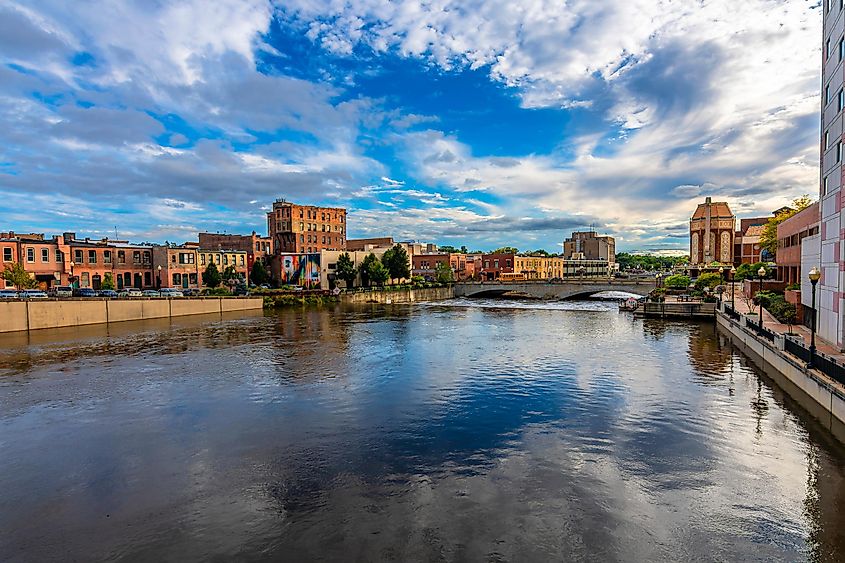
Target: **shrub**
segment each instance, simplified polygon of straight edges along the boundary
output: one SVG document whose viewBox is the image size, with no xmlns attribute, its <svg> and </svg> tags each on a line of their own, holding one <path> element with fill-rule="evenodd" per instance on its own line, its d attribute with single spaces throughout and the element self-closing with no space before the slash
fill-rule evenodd
<svg viewBox="0 0 845 563">
<path fill-rule="evenodd" d="M 802 284 L 798 283 L 792 283 L 788 285 L 787 285 L 785 289 L 788 290 L 800 290 Z"/>
<path fill-rule="evenodd" d="M 717 286 L 721 283 L 722 279 L 720 275 L 716 273 L 706 273 L 699 276 L 695 283 L 695 287 L 699 290 L 703 290 L 707 288 L 711 289 Z"/>
<path fill-rule="evenodd" d="M 689 286 L 690 282 L 690 278 L 685 275 L 676 274 L 668 277 L 664 280 L 664 286 L 668 288 L 675 289 L 685 289 Z"/>
</svg>

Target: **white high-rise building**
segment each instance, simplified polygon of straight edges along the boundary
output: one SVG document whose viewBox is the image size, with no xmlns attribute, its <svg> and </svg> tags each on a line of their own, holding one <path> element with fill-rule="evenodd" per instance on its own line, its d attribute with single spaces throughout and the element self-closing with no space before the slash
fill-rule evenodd
<svg viewBox="0 0 845 563">
<path fill-rule="evenodd" d="M 845 39 L 843 35 L 843 23 L 845 19 L 843 0 L 823 0 L 823 39 L 822 48 L 823 58 L 822 81 L 821 136 L 820 217 L 820 267 L 822 274 L 817 293 L 818 329 L 819 336 L 843 349 L 843 321 L 845 277 L 843 254 L 845 247 L 842 242 L 845 231 L 845 215 L 841 212 L 843 205 L 843 162 L 843 110 L 845 106 Z"/>
</svg>

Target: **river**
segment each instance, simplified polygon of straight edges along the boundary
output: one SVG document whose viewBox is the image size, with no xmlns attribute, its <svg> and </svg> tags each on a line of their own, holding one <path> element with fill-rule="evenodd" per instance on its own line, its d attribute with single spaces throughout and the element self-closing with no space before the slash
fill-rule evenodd
<svg viewBox="0 0 845 563">
<path fill-rule="evenodd" d="M 553 303 L 452 300 L 444 303 L 295 310 L 226 320 L 187 320 L 153 326 L 116 325 L 21 339 L 0 338 L 0 561 L 80 560 L 499 561 L 833 561 L 845 558 L 845 448 L 718 335 L 713 324 L 639 320 L 617 312 L 615 304 L 594 301 Z"/>
</svg>

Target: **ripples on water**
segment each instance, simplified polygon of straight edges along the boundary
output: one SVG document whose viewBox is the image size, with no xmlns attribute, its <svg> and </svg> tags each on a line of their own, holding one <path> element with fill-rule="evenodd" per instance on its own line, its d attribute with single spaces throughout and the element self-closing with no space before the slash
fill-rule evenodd
<svg viewBox="0 0 845 563">
<path fill-rule="evenodd" d="M 604 302 L 453 301 L 418 305 L 294 311 L 254 318 L 186 321 L 148 326 L 121 325 L 7 342 L 0 352 L 0 559 L 220 559 L 355 560 L 626 560 L 836 560 L 843 555 L 845 495 L 842 446 L 719 339 L 711 325 L 632 320 Z"/>
</svg>

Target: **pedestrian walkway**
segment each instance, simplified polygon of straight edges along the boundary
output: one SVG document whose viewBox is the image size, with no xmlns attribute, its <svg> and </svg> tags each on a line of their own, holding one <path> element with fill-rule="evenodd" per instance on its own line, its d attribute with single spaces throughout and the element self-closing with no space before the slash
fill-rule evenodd
<svg viewBox="0 0 845 563">
<path fill-rule="evenodd" d="M 767 311 L 763 309 L 763 326 L 771 331 L 783 334 L 791 332 L 794 336 L 803 338 L 806 347 L 809 347 L 811 340 L 811 330 L 805 326 L 797 324 L 789 326 L 781 323 Z M 815 341 L 816 348 L 818 352 L 829 356 L 839 363 L 845 364 L 845 354 L 837 348 L 826 341 L 819 338 L 817 333 Z M 744 298 L 735 298 L 735 310 L 741 314 L 758 313 L 759 308 L 752 303 L 752 307 L 750 311 Z M 725 300 L 730 305 L 730 299 Z"/>
</svg>

